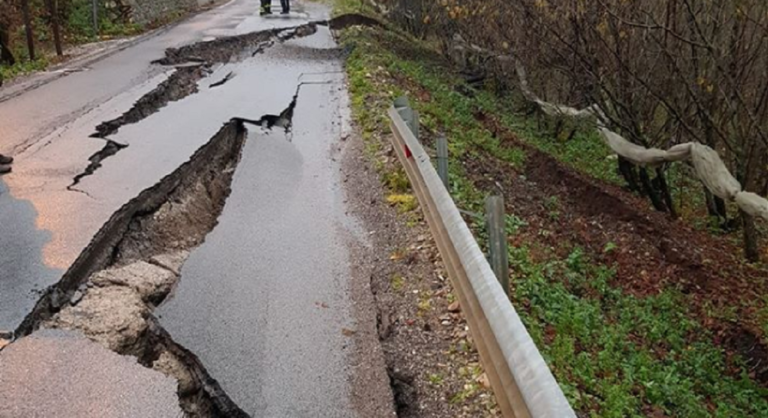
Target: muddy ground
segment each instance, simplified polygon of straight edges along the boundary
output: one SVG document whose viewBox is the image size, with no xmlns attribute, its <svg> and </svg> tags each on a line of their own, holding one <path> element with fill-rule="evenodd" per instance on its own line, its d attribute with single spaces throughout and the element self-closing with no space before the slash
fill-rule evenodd
<svg viewBox="0 0 768 418">
<path fill-rule="evenodd" d="M 488 380 L 483 373 L 466 324 L 434 241 L 424 220 L 401 214 L 386 201 L 385 188 L 371 158 L 364 153 L 364 142 L 357 136 L 353 136 L 348 142 L 344 158 L 343 172 L 354 214 L 361 219 L 370 236 L 372 247 L 367 256 L 371 264 L 370 285 L 377 307 L 377 329 L 385 357 L 398 415 L 402 418 L 425 417 L 500 416 Z M 374 159 L 384 163 L 388 170 L 396 170 L 400 163 L 386 137 L 377 139 L 383 141 L 385 147 Z"/>
<path fill-rule="evenodd" d="M 463 162 L 466 172 L 478 188 L 488 191 L 496 188 L 496 182 L 500 183 L 506 196 L 515 196 L 507 201 L 507 212 L 523 217 L 530 225 L 511 245 L 534 244 L 532 255 L 544 257 L 545 248 L 554 248 L 559 257 L 567 257 L 574 247 L 584 248 L 595 262 L 612 266 L 616 269 L 615 285 L 638 297 L 658 294 L 666 289 L 675 289 L 691 296 L 693 312 L 714 335 L 714 342 L 730 354 L 739 354 L 746 359 L 751 374 L 764 385 L 768 385 L 768 349 L 756 313 L 765 303 L 763 295 L 768 294 L 768 282 L 765 270 L 741 262 L 741 250 L 729 240 L 700 231 L 649 208 L 645 200 L 620 187 L 586 176 L 564 165 L 551 156 L 525 144 L 491 115 L 477 113 L 475 117 L 505 145 L 525 149 L 526 157 L 524 167 L 517 169 L 485 152 L 475 158 L 466 157 Z M 735 306 L 737 321 L 727 321 L 712 314 Z M 546 202 L 557 202 L 558 216 L 554 217 Z M 617 251 L 603 251 L 609 243 L 616 244 Z M 536 234 L 540 230 L 551 231 L 547 235 Z"/>
</svg>

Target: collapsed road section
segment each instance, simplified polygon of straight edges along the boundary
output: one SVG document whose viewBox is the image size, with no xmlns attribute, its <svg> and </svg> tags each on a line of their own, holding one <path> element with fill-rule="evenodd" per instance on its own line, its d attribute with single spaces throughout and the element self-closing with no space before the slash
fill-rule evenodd
<svg viewBox="0 0 768 418">
<path fill-rule="evenodd" d="M 244 48 L 232 37 L 233 47 L 209 53 L 210 42 L 190 46 L 179 53 L 177 74 L 145 96 L 119 118 L 100 124 L 96 136 L 107 140 L 106 148 L 91 156 L 88 168 L 73 181 L 96 201 L 104 185 L 121 191 L 112 200 L 125 198 L 154 183 L 114 213 L 59 281 L 48 289 L 14 334 L 23 340 L 49 328 L 78 332 L 116 353 L 136 357 L 140 364 L 175 378 L 181 407 L 189 416 L 283 416 L 310 411 L 331 411 L 336 416 L 392 416 L 386 372 L 378 349 L 360 350 L 358 343 L 376 333 L 367 317 L 355 317 L 358 308 L 348 293 L 352 283 L 345 238 L 351 228 L 337 174 L 340 102 L 346 93 L 341 80 L 301 81 L 302 74 L 340 74 L 339 52 L 328 30 L 311 23 L 296 28 L 269 31 L 269 37 Z M 222 223 L 220 218 L 246 135 L 243 119 L 230 121 L 185 163 L 155 183 L 166 171 L 151 164 L 174 154 L 178 165 L 205 139 L 195 134 L 210 131 L 213 122 L 235 114 L 264 115 L 258 120 L 262 128 L 250 145 L 247 173 L 240 173 L 234 207 Z M 222 254 L 220 248 L 233 248 L 245 251 L 239 258 L 206 265 L 220 270 L 220 279 L 196 263 L 180 282 L 181 266 L 189 259 Z M 210 297 L 200 305 L 221 311 L 219 316 L 208 318 L 185 314 L 198 296 Z M 304 263 L 273 263 L 274 257 L 291 252 L 290 244 L 301 241 Z M 125 169 L 135 169 L 137 160 L 147 168 L 135 173 L 130 194 L 126 193 Z M 220 222 L 215 243 L 192 252 Z M 286 141 L 274 127 L 295 130 L 295 142 Z M 228 80 L 214 89 L 199 88 L 211 80 Z M 234 336 L 245 331 L 244 345 L 218 335 Z M 222 319 L 228 325 L 216 331 L 214 318 Z M 125 199 L 121 200 L 101 217 L 99 224 Z M 195 320 L 209 321 L 189 332 Z M 153 312 L 159 308 L 166 316 L 157 320 Z M 278 111 L 294 94 L 287 108 Z M 212 63 L 220 64 L 209 74 Z M 119 157 L 103 162 L 120 151 Z"/>
<path fill-rule="evenodd" d="M 100 231 L 58 284 L 48 290 L 17 332 L 19 336 L 28 335 L 41 327 L 80 331 L 89 338 L 120 354 L 136 356 L 141 364 L 177 379 L 180 405 L 189 416 L 246 416 L 224 393 L 193 354 L 177 344 L 157 323 L 151 313 L 168 295 L 177 284 L 181 267 L 192 248 L 199 246 L 215 225 L 230 191 L 230 185 L 246 135 L 243 125 L 233 120 L 227 124 L 185 164 L 121 208 Z"/>
<path fill-rule="evenodd" d="M 369 17 L 358 14 L 344 14 L 328 20 L 319 20 L 288 28 L 277 28 L 235 36 L 219 38 L 211 41 L 197 43 L 177 48 L 166 49 L 165 57 L 154 61 L 153 63 L 170 66 L 194 63 L 224 63 L 232 61 L 238 61 L 261 54 L 267 49 L 274 46 L 276 42 L 283 43 L 293 39 L 306 37 L 315 34 L 320 26 L 325 26 L 332 30 L 339 30 L 353 26 L 384 26 L 381 22 Z"/>
</svg>

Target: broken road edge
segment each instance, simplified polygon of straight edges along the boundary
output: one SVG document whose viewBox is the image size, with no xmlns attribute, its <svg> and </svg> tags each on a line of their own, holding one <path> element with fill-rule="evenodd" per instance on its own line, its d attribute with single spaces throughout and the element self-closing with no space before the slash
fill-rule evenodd
<svg viewBox="0 0 768 418">
<path fill-rule="evenodd" d="M 196 151 L 189 160 L 151 187 L 143 191 L 112 215 L 97 233 L 90 243 L 56 284 L 46 289 L 34 308 L 14 332 L 15 339 L 27 336 L 43 326 L 50 325 L 57 314 L 79 303 L 82 296 L 75 293 L 91 291 L 89 280 L 96 273 L 137 260 L 123 260 L 122 251 L 126 241 L 137 240 L 136 227 L 148 224 L 151 229 L 156 214 L 169 204 L 182 188 L 195 189 L 195 182 L 213 176 L 223 177 L 224 189 L 218 193 L 217 205 L 223 206 L 228 194 L 234 168 L 239 160 L 247 135 L 247 130 L 240 121 L 230 120 L 205 144 Z M 173 341 L 172 337 L 160 325 L 151 312 L 145 320 L 146 329 L 139 337 L 142 348 L 137 358 L 142 365 L 150 368 L 163 351 L 178 359 L 200 390 L 183 398 L 180 391 L 180 404 L 186 409 L 208 411 L 211 416 L 248 417 L 223 390 L 217 381 L 208 373 L 200 360 L 192 352 Z M 215 225 L 215 221 L 202 232 L 202 239 Z M 209 190 L 202 189 L 208 199 L 211 194 Z M 155 303 L 148 303 L 149 310 L 154 309 Z M 142 248 L 134 252 L 140 254 L 147 251 Z M 202 242 L 198 239 L 192 246 L 197 246 Z"/>
</svg>

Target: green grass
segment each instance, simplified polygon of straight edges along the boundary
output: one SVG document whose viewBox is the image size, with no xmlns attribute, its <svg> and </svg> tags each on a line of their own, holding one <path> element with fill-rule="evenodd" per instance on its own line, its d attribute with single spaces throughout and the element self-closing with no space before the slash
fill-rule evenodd
<svg viewBox="0 0 768 418">
<path fill-rule="evenodd" d="M 578 248 L 566 259 L 534 263 L 525 247 L 510 249 L 510 257 L 513 268 L 513 303 L 524 310 L 523 320 L 575 409 L 591 412 L 591 416 L 610 417 L 640 417 L 653 410 L 680 417 L 768 417 L 768 392 L 744 374 L 735 377 L 729 374 L 724 353 L 712 344 L 712 335 L 693 318 L 684 295 L 669 291 L 657 296 L 638 298 L 626 295 L 612 284 L 614 273 L 610 268 L 592 263 Z"/>
<path fill-rule="evenodd" d="M 13 66 L 0 65 L 0 79 L 6 81 L 10 80 L 18 76 L 44 70 L 49 64 L 48 58 L 44 56 L 33 61 L 19 61 Z"/>
<path fill-rule="evenodd" d="M 371 8 L 370 4 L 363 0 L 318 0 L 333 7 L 333 16 L 337 16 L 350 13 L 359 13 L 372 15 L 374 12 Z"/>
<path fill-rule="evenodd" d="M 529 244 L 510 248 L 513 276 L 513 302 L 575 409 L 590 417 L 631 417 L 658 414 L 680 417 L 768 417 L 768 392 L 750 379 L 738 359 L 728 362 L 724 353 L 712 342 L 713 337 L 689 310 L 690 302 L 685 295 L 670 290 L 652 297 L 638 298 L 624 294 L 614 281 L 614 273 L 609 266 L 596 264 L 577 248 L 564 260 L 553 256 L 555 249 L 548 249 L 549 259 L 533 261 L 526 245 L 537 243 L 525 241 Z M 383 146 L 382 137 L 389 132 L 386 111 L 396 97 L 406 94 L 420 114 L 425 141 L 442 132 L 448 137 L 452 162 L 466 156 L 493 156 L 501 163 L 520 169 L 527 155 L 523 149 L 501 143 L 474 118 L 477 109 L 495 115 L 522 140 L 595 177 L 614 183 L 620 182 L 607 148 L 592 134 L 580 131 L 569 141 L 552 138 L 550 131 L 515 111 L 515 103 L 499 99 L 491 92 L 480 91 L 473 98 L 462 95 L 453 90 L 458 81 L 429 50 L 419 48 L 417 41 L 395 32 L 376 32 L 366 29 L 349 29 L 342 36 L 342 43 L 356 46 L 347 64 L 353 115 L 360 127 L 370 157 L 377 158 Z M 451 193 L 460 208 L 481 213 L 485 195 L 469 180 L 461 164 L 450 164 Z M 392 192 L 405 193 L 402 174 L 379 163 L 384 182 Z M 506 220 L 508 233 L 515 235 L 529 227 L 526 220 L 509 213 Z M 555 196 L 543 202 L 551 216 L 559 216 L 562 204 Z M 484 242 L 483 221 L 472 224 L 479 241 Z M 605 246 L 604 253 L 617 251 L 617 244 L 611 242 Z M 527 241 L 547 231 L 527 231 Z M 460 401 L 464 394 L 458 392 L 450 401 Z"/>
<path fill-rule="evenodd" d="M 510 110 L 510 105 L 504 107 L 499 106 L 492 110 L 501 115 L 501 119 L 505 126 L 512 130 L 526 142 L 551 155 L 570 166 L 593 177 L 615 184 L 626 184 L 617 171 L 617 164 L 614 156 L 608 147 L 594 130 L 586 129 L 577 129 L 575 135 L 570 139 L 553 138 L 554 132 L 545 126 L 539 127 L 539 122 L 534 118 L 527 118 Z"/>
</svg>

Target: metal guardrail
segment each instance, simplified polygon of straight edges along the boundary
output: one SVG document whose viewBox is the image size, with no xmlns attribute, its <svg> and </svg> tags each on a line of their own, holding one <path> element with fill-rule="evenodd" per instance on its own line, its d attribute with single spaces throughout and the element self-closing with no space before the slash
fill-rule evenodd
<svg viewBox="0 0 768 418">
<path fill-rule="evenodd" d="M 450 276 L 498 403 L 505 418 L 563 418 L 576 416 L 559 386 L 496 277 L 480 248 L 432 164 L 428 155 L 396 108 L 392 107 L 389 112 L 393 134 L 392 142 L 410 180 Z"/>
</svg>

